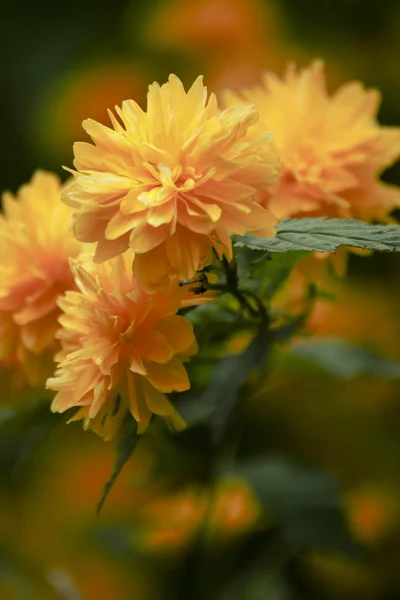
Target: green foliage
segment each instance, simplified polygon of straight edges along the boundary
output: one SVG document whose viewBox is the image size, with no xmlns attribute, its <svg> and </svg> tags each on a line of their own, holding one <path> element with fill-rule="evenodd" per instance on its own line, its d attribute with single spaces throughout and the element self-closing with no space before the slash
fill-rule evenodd
<svg viewBox="0 0 400 600">
<path fill-rule="evenodd" d="M 400 225 L 395 224 L 387 225 L 372 225 L 361 221 L 346 219 L 328 219 L 324 217 L 317 218 L 287 219 L 276 226 L 276 237 L 264 239 L 249 234 L 234 237 L 234 246 L 239 247 L 245 247 L 255 250 L 265 251 L 273 253 L 278 252 L 304 251 L 313 252 L 334 252 L 339 246 L 347 246 L 369 250 L 388 251 L 400 251 Z"/>
<path fill-rule="evenodd" d="M 0 410 L 0 427 L 4 424 L 8 423 L 9 422 L 14 418 L 15 418 L 15 411 L 7 407 L 1 407 Z"/>
<path fill-rule="evenodd" d="M 130 414 L 128 414 L 122 426 L 117 451 L 117 458 L 115 463 L 114 470 L 105 486 L 97 507 L 97 515 L 99 515 L 108 496 L 123 468 L 132 455 L 140 438 L 140 437 L 137 433 L 137 423 Z"/>
<path fill-rule="evenodd" d="M 226 341 L 234 332 L 248 327 L 249 323 L 241 318 L 237 311 L 232 304 L 233 303 L 221 298 L 217 302 L 213 302 L 200 305 L 194 310 L 186 315 L 188 319 L 193 325 L 197 342 L 198 342 L 200 351 L 208 350 L 209 347 L 216 348 L 220 342 Z"/>
<path fill-rule="evenodd" d="M 61 594 L 57 586 L 53 584 L 52 574 L 41 572 L 31 566 L 31 564 L 20 558 L 14 555 L 14 551 L 8 548 L 0 548 L 0 597 L 12 598 L 14 600 L 44 600 L 64 600 L 67 598 L 73 600 L 81 600 L 80 595 L 68 595 Z"/>
<path fill-rule="evenodd" d="M 204 394 L 203 400 L 208 402 L 215 407 L 211 420 L 211 430 L 213 440 L 217 443 L 221 440 L 230 421 L 231 416 L 236 406 L 239 399 L 239 392 L 252 372 L 261 368 L 266 359 L 270 346 L 270 341 L 266 332 L 261 332 L 254 339 L 243 354 L 235 355 L 221 360 L 215 369 L 214 374 L 210 384 Z"/>
<path fill-rule="evenodd" d="M 271 568 L 271 561 L 265 560 L 264 565 L 257 565 L 241 574 L 233 579 L 220 596 L 220 600 L 293 600 L 294 597 L 283 577 L 282 574 L 278 573 Z"/>
<path fill-rule="evenodd" d="M 17 485 L 23 481 L 24 477 L 31 474 L 33 464 L 38 453 L 54 430 L 58 426 L 65 421 L 64 415 L 54 414 L 49 410 L 47 402 L 32 399 L 32 405 L 24 410 L 14 410 L 3 407 L 0 412 L 0 472 L 2 477 L 8 485 Z"/>
<path fill-rule="evenodd" d="M 282 460 L 265 457 L 260 457 L 246 463 L 239 463 L 235 470 L 250 482 L 269 514 L 275 519 L 285 542 L 295 550 L 310 550 L 345 553 L 358 556 L 358 549 L 352 539 L 341 511 L 340 493 L 335 478 L 330 475 L 301 467 Z"/>
<path fill-rule="evenodd" d="M 270 340 L 267 332 L 260 332 L 252 341 L 245 351 L 219 360 L 212 371 L 210 381 L 202 393 L 184 400 L 181 406 L 178 397 L 178 409 L 185 419 L 191 425 L 210 419 L 211 433 L 214 442 L 218 443 L 222 438 L 227 428 L 240 397 L 240 392 L 250 374 L 261 368 L 267 357 L 270 347 Z"/>
<path fill-rule="evenodd" d="M 339 339 L 319 338 L 315 339 L 300 340 L 291 350 L 288 357 L 293 356 L 308 364 L 318 367 L 328 374 L 344 379 L 349 379 L 364 376 L 378 377 L 390 380 L 400 380 L 400 362 L 383 357 L 377 353 L 361 347 L 354 345 L 347 341 Z"/>
<path fill-rule="evenodd" d="M 256 294 L 263 299 L 268 300 L 278 291 L 288 278 L 292 269 L 300 260 L 309 254 L 303 251 L 297 251 L 285 253 L 273 253 L 263 250 L 255 250 L 245 246 L 238 245 L 236 249 L 236 258 L 238 265 L 238 275 L 240 283 L 240 288 L 245 291 L 250 291 Z"/>
</svg>

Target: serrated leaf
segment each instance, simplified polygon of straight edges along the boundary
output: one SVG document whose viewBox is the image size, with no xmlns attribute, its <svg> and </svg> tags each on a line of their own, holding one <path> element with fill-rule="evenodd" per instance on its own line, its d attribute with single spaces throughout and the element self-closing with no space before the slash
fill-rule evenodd
<svg viewBox="0 0 400 600">
<path fill-rule="evenodd" d="M 234 247 L 245 247 L 256 250 L 274 252 L 308 251 L 313 252 L 334 252 L 339 246 L 347 246 L 371 250 L 386 251 L 400 251 L 400 225 L 395 224 L 385 225 L 373 225 L 360 221 L 348 219 L 330 219 L 323 217 L 317 218 L 291 219 L 283 221 L 276 226 L 276 236 L 272 238 L 261 238 L 248 234 L 244 236 L 234 236 Z"/>
<path fill-rule="evenodd" d="M 238 465 L 237 472 L 249 481 L 269 513 L 276 519 L 285 540 L 290 546 L 299 549 L 339 552 L 357 554 L 357 547 L 352 539 L 342 512 L 339 489 L 335 478 L 331 475 L 300 467 L 283 460 L 268 459 L 258 459 Z"/>
<path fill-rule="evenodd" d="M 375 352 L 356 346 L 345 340 L 328 338 L 319 338 L 321 339 L 303 340 L 298 343 L 291 349 L 290 354 L 302 359 L 322 369 L 327 373 L 339 378 L 346 379 L 355 378 L 361 376 L 373 376 L 383 378 L 390 380 L 400 380 L 400 362 L 384 357 Z"/>
<path fill-rule="evenodd" d="M 104 487 L 103 492 L 97 507 L 97 515 L 99 515 L 106 500 L 113 486 L 117 480 L 123 468 L 132 455 L 140 438 L 140 437 L 137 433 L 137 423 L 130 414 L 128 414 L 123 424 L 117 450 L 117 458 L 115 463 L 114 470 Z"/>
</svg>

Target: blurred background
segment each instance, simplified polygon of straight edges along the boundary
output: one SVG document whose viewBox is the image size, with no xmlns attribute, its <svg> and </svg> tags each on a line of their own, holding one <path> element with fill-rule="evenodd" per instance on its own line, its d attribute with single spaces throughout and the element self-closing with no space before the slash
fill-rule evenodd
<svg viewBox="0 0 400 600">
<path fill-rule="evenodd" d="M 7 410 L 3 411 L 0 441 L 0 600 L 146 600 L 212 598 L 250 600 L 397 600 L 400 596 L 400 412 L 398 376 L 375 377 L 357 373 L 298 372 L 282 373 L 278 370 L 258 386 L 247 406 L 243 421 L 241 454 L 251 457 L 263 452 L 339 477 L 342 504 L 353 537 L 365 550 L 362 560 L 339 552 L 306 551 L 286 560 L 278 549 L 251 566 L 251 583 L 241 589 L 240 570 L 257 542 L 261 501 L 242 479 L 226 478 L 210 491 L 202 476 L 202 460 L 206 461 L 207 444 L 200 430 L 177 444 L 167 437 L 148 434 L 111 492 L 100 518 L 96 517 L 96 505 L 114 464 L 115 448 L 75 425 L 55 427 L 52 416 L 30 415 L 28 422 L 7 425 Z M 264 69 L 281 72 L 289 60 L 305 65 L 315 56 L 325 60 L 330 90 L 352 78 L 382 90 L 381 124 L 400 125 L 400 3 L 395 0 L 381 0 L 378 5 L 360 0 L 158 0 L 71 1 L 61 5 L 45 0 L 6 3 L 1 10 L 0 112 L 2 141 L 0 189 L 15 191 L 38 167 L 64 174 L 61 165 L 72 165 L 72 142 L 86 139 L 80 123 L 88 116 L 107 124 L 107 109 L 131 97 L 144 107 L 148 83 L 165 81 L 172 71 L 188 86 L 201 72 L 209 90 L 236 89 L 258 83 Z M 394 361 L 400 360 L 399 258 L 378 254 L 368 259 L 352 256 L 347 280 L 337 283 L 338 302 L 318 301 L 308 329 L 317 337 L 335 336 L 380 353 Z M 206 556 L 198 557 L 194 537 L 207 510 Z M 399 164 L 383 175 L 387 181 L 400 185 Z M 220 583 L 206 592 L 196 592 L 198 582 L 208 579 Z M 2 381 L 0 392 L 4 406 L 9 400 L 8 382 Z"/>
</svg>

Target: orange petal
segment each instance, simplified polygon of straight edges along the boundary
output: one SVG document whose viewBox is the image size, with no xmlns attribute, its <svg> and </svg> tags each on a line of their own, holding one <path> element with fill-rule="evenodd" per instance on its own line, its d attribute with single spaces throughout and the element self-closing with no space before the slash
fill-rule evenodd
<svg viewBox="0 0 400 600">
<path fill-rule="evenodd" d="M 175 353 L 185 352 L 193 343 L 194 339 L 193 327 L 187 319 L 179 315 L 175 315 L 161 320 L 156 324 L 156 329 L 165 336 Z"/>
<path fill-rule="evenodd" d="M 147 224 L 143 224 L 134 229 L 131 233 L 130 238 L 130 245 L 133 251 L 138 254 L 142 254 L 148 252 L 161 244 L 167 237 L 169 233 L 169 230 L 167 226 L 153 227 Z"/>
<path fill-rule="evenodd" d="M 167 363 L 162 365 L 155 363 L 146 363 L 147 377 L 148 381 L 161 392 L 168 393 L 175 391 L 187 391 L 190 387 L 190 382 L 186 370 L 181 362 L 178 358 L 174 357 Z"/>
<path fill-rule="evenodd" d="M 125 234 L 132 231 L 136 227 L 142 225 L 146 220 L 146 212 L 144 211 L 129 215 L 118 211 L 110 220 L 108 223 L 104 234 L 107 240 L 115 240 Z"/>
<path fill-rule="evenodd" d="M 95 263 L 102 263 L 123 253 L 129 248 L 129 235 L 127 234 L 121 237 L 116 240 L 112 240 L 100 239 L 97 244 L 95 254 L 93 259 Z"/>
<path fill-rule="evenodd" d="M 147 427 L 150 421 L 151 413 L 146 403 L 141 383 L 141 378 L 135 376 L 131 373 L 127 373 L 128 386 L 128 390 L 130 402 L 130 409 L 132 414 L 138 423 L 138 433 L 142 433 Z"/>
<path fill-rule="evenodd" d="M 146 402 L 148 407 L 151 412 L 164 418 L 170 422 L 174 429 L 181 430 L 185 428 L 186 424 L 182 417 L 177 412 L 169 401 L 166 396 L 147 382 L 143 380 L 143 388 Z"/>
<path fill-rule="evenodd" d="M 169 279 L 171 272 L 171 268 L 163 244 L 144 254 L 136 254 L 133 263 L 133 269 L 135 277 L 140 287 L 145 291 L 150 294 L 163 289 L 168 285 Z"/>
<path fill-rule="evenodd" d="M 166 363 L 172 358 L 174 351 L 165 336 L 161 332 L 154 330 L 149 330 L 140 332 L 140 330 L 136 332 L 134 341 L 136 349 L 145 361 L 161 363 Z"/>
</svg>

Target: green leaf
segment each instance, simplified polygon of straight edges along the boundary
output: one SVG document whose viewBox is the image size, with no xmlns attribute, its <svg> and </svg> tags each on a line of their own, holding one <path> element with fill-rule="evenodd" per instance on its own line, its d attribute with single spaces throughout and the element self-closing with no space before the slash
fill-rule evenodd
<svg viewBox="0 0 400 600">
<path fill-rule="evenodd" d="M 395 224 L 387 225 L 373 225 L 360 221 L 348 219 L 330 219 L 322 217 L 319 218 L 287 219 L 276 226 L 276 236 L 272 238 L 261 238 L 248 234 L 244 236 L 234 236 L 234 243 L 235 247 L 245 247 L 255 250 L 261 250 L 273 253 L 294 251 L 325 252 L 334 252 L 339 246 L 348 246 L 370 250 L 387 251 L 400 251 L 400 225 Z"/>
<path fill-rule="evenodd" d="M 278 254 L 280 253 L 271 254 L 265 251 L 256 251 L 247 247 L 238 247 L 235 254 L 238 266 L 238 276 L 240 283 L 240 289 L 244 291 L 251 291 L 263 299 L 268 299 L 272 297 L 285 282 L 289 276 L 292 269 L 300 260 L 309 254 L 303 251 Z"/>
<path fill-rule="evenodd" d="M 113 560 L 118 559 L 124 560 L 131 559 L 134 552 L 134 533 L 131 529 L 126 527 L 125 521 L 120 523 L 112 522 L 99 524 L 98 521 L 96 524 L 90 523 L 84 532 L 83 544 L 90 544 L 90 547 L 113 558 Z"/>
<path fill-rule="evenodd" d="M 192 426 L 211 418 L 213 434 L 213 439 L 216 443 L 221 439 L 239 399 L 239 393 L 251 372 L 261 368 L 277 345 L 284 344 L 294 336 L 299 334 L 307 315 L 302 314 L 278 328 L 272 328 L 268 331 L 262 332 L 256 336 L 244 353 L 230 356 L 219 361 L 215 367 L 210 378 L 210 383 L 201 394 L 178 394 L 174 400 L 174 404 L 188 425 Z"/>
<path fill-rule="evenodd" d="M 10 408 L 6 407 L 1 407 L 0 410 L 0 427 L 14 419 L 16 415 L 16 411 Z"/>
<path fill-rule="evenodd" d="M 374 376 L 391 380 L 400 380 L 400 362 L 383 357 L 377 353 L 361 347 L 356 346 L 345 340 L 328 338 L 303 340 L 295 345 L 291 350 L 290 354 L 322 369 L 327 373 L 336 377 L 344 379 L 350 379 L 365 375 Z"/>
<path fill-rule="evenodd" d="M 237 324 L 239 320 L 237 312 L 228 305 L 225 298 L 221 298 L 216 302 L 206 303 L 197 307 L 187 315 L 188 320 L 192 323 L 197 341 L 201 349 L 207 344 L 212 343 L 215 347 L 215 342 L 222 341 L 231 335 L 237 328 Z"/>
<path fill-rule="evenodd" d="M 285 542 L 296 549 L 315 550 L 333 552 L 345 552 L 351 554 L 358 554 L 356 545 L 350 536 L 344 516 L 342 515 L 340 495 L 337 483 L 333 476 L 295 465 L 283 460 L 258 458 L 250 462 L 239 464 L 236 471 L 250 482 L 268 512 L 276 519 Z"/>
<path fill-rule="evenodd" d="M 214 443 L 220 442 L 230 421 L 239 399 L 239 393 L 251 372 L 260 369 L 265 361 L 270 348 L 270 335 L 266 332 L 257 334 L 243 353 L 221 359 L 214 368 L 208 385 L 202 393 L 190 396 L 184 400 L 178 398 L 175 404 L 189 426 L 211 419 L 211 432 Z"/>
<path fill-rule="evenodd" d="M 261 332 L 254 339 L 243 354 L 235 355 L 224 359 L 219 362 L 215 370 L 210 384 L 204 394 L 204 401 L 216 407 L 211 420 L 211 428 L 213 440 L 217 443 L 220 441 L 228 425 L 231 416 L 237 404 L 239 397 L 239 391 L 245 383 L 249 375 L 255 370 L 260 369 L 263 364 L 270 349 L 270 340 L 266 332 Z"/>
<path fill-rule="evenodd" d="M 47 401 L 37 401 L 23 410 L 13 410 L 5 408 L 0 411 L 0 479 L 4 478 L 4 482 L 10 486 L 20 485 L 24 479 L 32 474 L 32 468 L 39 452 L 55 428 L 65 421 L 65 415 L 51 413 Z"/>
<path fill-rule="evenodd" d="M 219 596 L 220 600 L 292 600 L 293 596 L 281 574 L 275 572 L 270 570 L 266 562 L 262 568 L 258 567 L 248 571 L 246 574 L 236 578 L 227 586 Z"/>
<path fill-rule="evenodd" d="M 140 438 L 140 437 L 137 433 L 137 423 L 130 414 L 128 414 L 123 424 L 117 450 L 117 457 L 112 475 L 105 485 L 103 492 L 97 507 L 97 515 L 99 515 L 106 500 L 112 488 L 126 463 L 132 455 Z"/>
<path fill-rule="evenodd" d="M 7 548 L 2 546 L 0 549 L 0 598 L 9 598 L 15 600 L 48 600 L 65 600 L 66 596 L 61 594 L 59 590 L 54 588 L 47 574 L 38 569 L 36 564 L 15 554 L 15 548 Z M 67 597 L 76 600 L 82 600 L 81 596 Z"/>
</svg>

